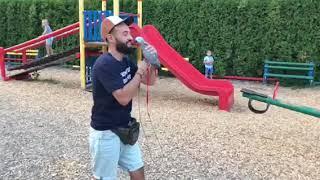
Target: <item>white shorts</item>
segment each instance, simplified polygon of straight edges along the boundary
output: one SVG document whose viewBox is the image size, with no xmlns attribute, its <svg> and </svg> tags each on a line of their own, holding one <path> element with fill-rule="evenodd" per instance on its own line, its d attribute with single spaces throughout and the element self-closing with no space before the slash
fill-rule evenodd
<svg viewBox="0 0 320 180">
<path fill-rule="evenodd" d="M 142 154 L 138 143 L 131 145 L 125 145 L 121 142 L 119 137 L 110 130 L 102 131 L 97 131 L 90 127 L 89 145 L 90 143 L 90 151 L 92 162 L 92 168 L 93 174 L 96 179 L 102 179 L 113 180 L 117 179 L 117 174 L 118 166 L 127 171 L 132 172 L 138 170 L 144 166 L 142 158 Z"/>
</svg>

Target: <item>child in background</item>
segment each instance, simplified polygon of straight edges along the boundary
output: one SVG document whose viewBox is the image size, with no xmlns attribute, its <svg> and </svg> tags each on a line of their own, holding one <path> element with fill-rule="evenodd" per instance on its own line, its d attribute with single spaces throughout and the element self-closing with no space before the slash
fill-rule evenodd
<svg viewBox="0 0 320 180">
<path fill-rule="evenodd" d="M 53 53 L 52 45 L 53 41 L 54 38 L 52 37 L 47 39 L 46 40 L 46 50 L 47 54 L 46 57 L 52 55 Z M 48 34 L 52 32 L 52 30 L 49 25 L 49 23 L 47 19 L 43 19 L 42 22 L 42 26 L 44 30 L 45 31 L 41 34 L 43 35 Z"/>
<path fill-rule="evenodd" d="M 214 72 L 214 67 L 213 65 L 214 61 L 214 57 L 212 56 L 212 52 L 209 50 L 208 50 L 205 57 L 204 58 L 203 63 L 205 66 L 205 77 L 207 78 L 211 77 L 209 78 L 212 79 L 212 76 Z"/>
</svg>

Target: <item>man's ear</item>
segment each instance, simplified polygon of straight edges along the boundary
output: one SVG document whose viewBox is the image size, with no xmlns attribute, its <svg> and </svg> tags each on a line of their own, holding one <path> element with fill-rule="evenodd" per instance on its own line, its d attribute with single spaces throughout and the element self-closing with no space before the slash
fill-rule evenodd
<svg viewBox="0 0 320 180">
<path fill-rule="evenodd" d="M 112 34 L 107 34 L 107 36 L 106 37 L 108 42 L 113 42 L 114 38 Z"/>
</svg>

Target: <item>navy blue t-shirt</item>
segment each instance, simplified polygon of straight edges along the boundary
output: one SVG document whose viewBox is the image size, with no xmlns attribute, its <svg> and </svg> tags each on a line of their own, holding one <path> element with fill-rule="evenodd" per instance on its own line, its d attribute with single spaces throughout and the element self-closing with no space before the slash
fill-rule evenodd
<svg viewBox="0 0 320 180">
<path fill-rule="evenodd" d="M 127 127 L 131 117 L 132 101 L 125 106 L 120 105 L 112 94 L 116 90 L 123 88 L 134 76 L 137 70 L 137 65 L 130 61 L 128 57 L 124 57 L 121 62 L 117 60 L 109 53 L 105 53 L 98 58 L 95 63 L 93 67 L 92 81 L 93 85 L 93 98 L 94 104 L 92 110 L 91 123 L 91 127 L 97 130 L 108 130 L 120 127 Z"/>
</svg>

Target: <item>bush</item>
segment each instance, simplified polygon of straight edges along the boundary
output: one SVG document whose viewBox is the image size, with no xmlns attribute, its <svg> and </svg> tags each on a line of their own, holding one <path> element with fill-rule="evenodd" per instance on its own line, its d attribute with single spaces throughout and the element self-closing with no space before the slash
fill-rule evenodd
<svg viewBox="0 0 320 180">
<path fill-rule="evenodd" d="M 154 1 L 156 0 L 144 4 L 144 22 L 155 25 L 160 31 L 168 42 L 179 52 L 186 57 L 190 57 L 191 63 L 201 71 L 203 70 L 202 60 L 205 55 L 205 51 L 209 49 L 213 50 L 219 59 L 216 65 L 219 75 L 262 76 L 263 61 L 268 58 L 273 59 L 281 59 L 287 61 L 304 62 L 312 60 L 319 63 L 320 53 L 320 33 L 319 29 L 320 25 L 318 9 L 320 8 L 320 1 L 306 0 L 272 0 L 268 1 L 254 0 L 168 0 Z M 308 58 L 302 58 L 305 53 Z"/>
<path fill-rule="evenodd" d="M 303 62 L 310 61 L 320 62 L 320 23 L 319 18 L 320 1 L 310 0 L 271 0 L 267 1 L 255 0 L 149 0 L 143 2 L 143 24 L 152 24 L 158 28 L 164 37 L 182 56 L 190 58 L 190 62 L 199 70 L 203 71 L 202 60 L 207 49 L 214 51 L 219 60 L 216 64 L 217 73 L 221 75 L 261 76 L 264 59 L 281 59 L 287 61 Z M 0 45 L 6 47 L 11 46 L 41 35 L 41 19 L 48 18 L 53 29 L 57 29 L 78 21 L 78 0 L 10 0 L 0 0 Z M 123 11 L 136 13 L 137 4 L 135 0 L 124 0 L 119 2 Z M 86 9 L 101 9 L 101 0 L 86 0 Z M 76 39 L 68 40 L 63 47 L 74 46 L 78 43 Z M 108 9 L 112 9 L 112 1 L 108 0 Z"/>
</svg>

